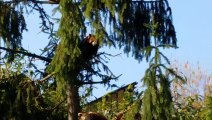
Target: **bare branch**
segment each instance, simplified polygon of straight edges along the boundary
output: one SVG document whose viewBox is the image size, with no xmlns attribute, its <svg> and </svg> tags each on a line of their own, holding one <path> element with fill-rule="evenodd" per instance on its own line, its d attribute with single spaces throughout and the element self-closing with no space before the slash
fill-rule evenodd
<svg viewBox="0 0 212 120">
<path fill-rule="evenodd" d="M 83 85 L 88 84 L 104 84 L 111 80 L 116 79 L 117 79 L 121 76 L 123 75 L 121 73 L 120 75 L 115 77 L 111 77 L 105 80 L 99 81 L 85 81 L 87 82 L 83 81 L 81 82 Z"/>
<path fill-rule="evenodd" d="M 104 53 L 106 52 L 102 52 L 96 55 L 98 56 L 105 55 L 113 57 L 117 57 L 117 56 L 121 55 L 121 53 L 113 55 L 114 54 Z"/>
<path fill-rule="evenodd" d="M 34 82 L 41 83 L 45 82 L 47 80 L 55 74 L 55 72 L 52 72 L 52 73 L 43 78 L 44 79 L 34 81 Z"/>
<path fill-rule="evenodd" d="M 1 47 L 0 48 L 1 49 L 9 52 L 18 53 L 31 57 L 36 58 L 37 58 L 44 61 L 49 63 L 50 61 L 51 63 L 51 59 L 46 57 L 35 54 L 23 51 L 10 49 L 9 48 Z"/>
</svg>

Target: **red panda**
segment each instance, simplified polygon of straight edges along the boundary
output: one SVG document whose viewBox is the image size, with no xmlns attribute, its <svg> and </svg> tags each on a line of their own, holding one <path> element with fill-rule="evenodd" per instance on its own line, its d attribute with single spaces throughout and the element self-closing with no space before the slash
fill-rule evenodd
<svg viewBox="0 0 212 120">
<path fill-rule="evenodd" d="M 79 48 L 81 51 L 82 56 L 85 61 L 88 61 L 94 57 L 97 53 L 99 47 L 99 43 L 98 39 L 94 36 L 95 35 L 89 34 L 89 36 L 87 36 L 84 40 L 80 42 L 79 47 Z"/>
</svg>

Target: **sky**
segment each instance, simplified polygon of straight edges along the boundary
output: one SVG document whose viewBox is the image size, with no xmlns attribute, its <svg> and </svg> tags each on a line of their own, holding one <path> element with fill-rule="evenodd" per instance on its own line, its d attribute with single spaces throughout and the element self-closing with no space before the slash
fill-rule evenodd
<svg viewBox="0 0 212 120">
<path fill-rule="evenodd" d="M 211 20 L 212 22 L 212 17 L 211 10 L 212 12 L 211 1 L 209 0 L 193 0 L 192 2 L 187 0 L 170 0 L 170 5 L 172 9 L 173 15 L 173 20 L 177 34 L 178 43 L 179 49 L 170 52 L 170 57 L 184 61 L 188 60 L 189 61 L 195 64 L 195 63 L 199 62 L 201 65 L 207 69 L 212 72 L 212 57 L 210 53 L 212 46 L 211 36 L 212 34 L 212 27 Z"/>
<path fill-rule="evenodd" d="M 198 64 L 204 69 L 211 73 L 212 73 L 212 57 L 211 53 L 212 43 L 211 39 L 212 31 L 212 12 L 211 14 L 212 9 L 211 5 L 212 1 L 210 0 L 179 0 L 169 0 L 169 4 L 172 9 L 173 21 L 176 31 L 178 42 L 178 49 L 168 49 L 164 50 L 164 54 L 172 61 L 176 60 L 183 64 L 188 61 L 191 65 L 195 66 Z M 117 57 L 111 59 L 108 65 L 115 75 L 122 75 L 119 80 L 115 83 L 119 86 L 126 85 L 135 81 L 139 83 L 137 86 L 142 88 L 141 80 L 148 65 L 145 61 L 139 63 L 130 56 L 130 54 L 128 58 L 125 54 L 122 54 Z M 46 45 L 47 40 L 47 36 L 43 35 L 39 32 L 39 28 L 37 24 L 34 24 L 39 22 L 37 14 L 27 16 L 27 20 L 29 31 L 24 33 L 24 39 L 23 44 L 26 49 L 37 52 Z M 96 88 L 95 87 L 93 95 L 99 97 L 110 91 L 112 89 L 107 89 L 101 85 Z M 112 54 L 118 54 L 123 52 L 121 50 L 104 48 L 99 51 L 106 51 Z M 53 8 L 56 6 L 52 6 Z"/>
</svg>

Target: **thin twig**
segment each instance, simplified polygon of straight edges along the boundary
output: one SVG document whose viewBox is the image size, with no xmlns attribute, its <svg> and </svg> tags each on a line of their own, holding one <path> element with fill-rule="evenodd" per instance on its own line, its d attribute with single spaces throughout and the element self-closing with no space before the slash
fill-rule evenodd
<svg viewBox="0 0 212 120">
<path fill-rule="evenodd" d="M 34 82 L 42 83 L 49 79 L 51 77 L 55 74 L 55 72 L 51 72 L 53 73 L 47 75 L 47 76 L 40 80 L 36 80 L 36 82 L 34 79 Z"/>
<path fill-rule="evenodd" d="M 83 85 L 88 84 L 100 84 L 105 83 L 113 79 L 117 79 L 121 76 L 123 75 L 121 73 L 120 75 L 115 77 L 111 77 L 107 80 L 97 81 L 86 81 L 88 82 L 83 81 L 81 82 Z"/>
<path fill-rule="evenodd" d="M 121 55 L 121 53 L 113 55 L 114 54 L 104 53 L 106 52 L 102 52 L 96 55 L 98 56 L 105 55 L 113 57 L 117 57 L 117 56 Z"/>
</svg>

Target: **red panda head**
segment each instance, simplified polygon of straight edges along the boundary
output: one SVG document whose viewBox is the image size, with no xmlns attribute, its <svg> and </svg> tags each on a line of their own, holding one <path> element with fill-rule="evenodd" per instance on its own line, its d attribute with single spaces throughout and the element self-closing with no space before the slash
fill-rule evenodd
<svg viewBox="0 0 212 120">
<path fill-rule="evenodd" d="M 86 42 L 87 42 L 93 45 L 94 46 L 98 45 L 98 43 L 99 45 L 98 40 L 94 35 L 90 34 L 88 34 L 90 35 L 86 37 Z"/>
</svg>

